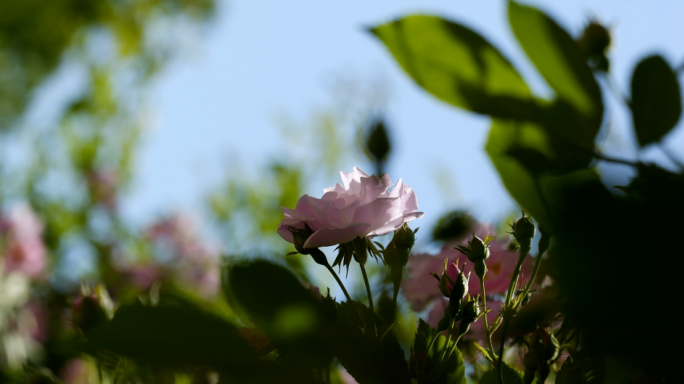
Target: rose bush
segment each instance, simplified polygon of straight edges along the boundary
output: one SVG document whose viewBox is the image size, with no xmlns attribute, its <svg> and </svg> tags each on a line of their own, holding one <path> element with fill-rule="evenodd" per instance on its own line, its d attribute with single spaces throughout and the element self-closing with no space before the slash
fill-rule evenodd
<svg viewBox="0 0 684 384">
<path fill-rule="evenodd" d="M 416 195 L 411 188 L 400 179 L 391 191 L 387 190 L 392 184 L 390 177 L 386 173 L 379 177 L 375 175 L 368 175 L 355 166 L 351 173 L 340 172 L 343 184 L 324 189 L 324 195 L 320 199 L 305 195 L 298 200 L 295 210 L 281 207 L 285 217 L 278 226 L 278 234 L 287 242 L 294 243 L 290 227 L 299 229 L 310 228 L 312 232 L 304 244 L 304 248 L 313 248 L 329 246 L 350 242 L 357 237 L 372 237 L 386 234 L 397 229 L 404 223 L 423 216 L 423 212 L 417 212 L 418 206 Z"/>
<path fill-rule="evenodd" d="M 402 291 L 407 300 L 411 305 L 412 310 L 419 312 L 425 309 L 429 303 L 435 302 L 428 316 L 428 324 L 436 327 L 448 302 L 442 295 L 438 282 L 429 273 L 439 273 L 443 268 L 445 257 L 449 264 L 454 263 L 458 258 L 459 264 L 465 262 L 464 275 L 475 269 L 473 263 L 469 262 L 463 254 L 453 248 L 457 245 L 467 245 L 470 234 L 447 242 L 442 248 L 439 254 L 433 255 L 424 253 L 411 255 L 408 265 L 409 277 L 402 282 Z M 503 304 L 498 295 L 505 293 L 510 282 L 510 278 L 517 262 L 518 256 L 517 252 L 511 248 L 509 238 L 498 238 L 490 243 L 490 256 L 486 262 L 488 269 L 484 279 L 486 293 L 488 297 L 487 308 L 492 310 L 487 316 L 490 324 L 495 318 Z M 529 256 L 523 263 L 521 271 L 521 282 L 531 275 L 534 261 Z M 482 238 L 486 235 L 496 233 L 491 225 L 477 224 L 474 230 L 475 234 Z M 474 277 L 469 280 L 468 292 L 472 297 L 481 294 L 479 278 Z M 468 336 L 476 339 L 483 335 L 481 321 L 471 324 L 471 331 Z"/>
</svg>

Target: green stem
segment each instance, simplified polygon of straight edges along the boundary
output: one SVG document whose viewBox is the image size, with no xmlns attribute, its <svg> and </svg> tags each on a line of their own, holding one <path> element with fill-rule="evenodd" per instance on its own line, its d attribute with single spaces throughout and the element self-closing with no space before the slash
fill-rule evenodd
<svg viewBox="0 0 684 384">
<path fill-rule="evenodd" d="M 445 355 L 446 355 L 453 331 L 455 323 L 455 320 L 452 319 L 449 328 L 445 343 L 444 349 L 439 359 L 436 360 L 434 365 L 428 377 L 430 378 L 439 371 L 439 366 L 441 365 Z M 428 349 L 428 357 L 429 355 L 430 348 Z M 438 332 L 435 336 L 439 336 Z"/>
<path fill-rule="evenodd" d="M 368 278 L 366 270 L 364 264 L 359 263 L 361 269 L 365 284 L 369 303 L 369 307 L 372 313 L 373 311 L 374 313 L 374 309 L 372 296 Z"/>
<path fill-rule="evenodd" d="M 536 257 L 534 268 L 531 276 L 528 282 L 525 287 L 522 297 L 524 299 L 529 292 L 538 272 L 542 258 L 544 253 L 548 247 L 549 241 L 543 241 L 540 239 L 539 243 L 540 247 L 537 258 Z M 542 233 L 542 238 L 549 236 Z"/>
<path fill-rule="evenodd" d="M 352 300 L 344 285 L 337 274 L 332 267 L 328 264 L 326 266 L 333 276 L 341 288 L 349 304 Z"/>
<path fill-rule="evenodd" d="M 491 333 L 488 324 L 487 316 L 486 299 L 486 295 L 484 282 L 484 278 L 480 278 L 481 298 L 482 298 L 483 322 L 487 340 L 488 344 L 489 351 L 492 358 L 494 360 L 496 355 L 494 349 L 491 338 Z"/>
<path fill-rule="evenodd" d="M 520 249 L 519 258 L 513 273 L 506 298 L 505 307 L 507 307 L 513 295 L 513 291 L 515 288 L 523 262 L 531 247 L 521 245 Z"/>
<path fill-rule="evenodd" d="M 503 384 L 502 364 L 504 348 L 505 341 L 507 328 L 509 324 L 511 317 L 507 316 L 504 319 L 500 344 L 498 364 L 497 370 L 498 368 L 499 380 L 500 384 Z"/>
<path fill-rule="evenodd" d="M 449 343 L 451 339 L 453 332 L 455 324 L 455 320 L 452 320 L 450 326 L 447 336 L 444 348 L 437 365 L 436 367 L 442 364 L 449 348 Z"/>
<path fill-rule="evenodd" d="M 459 334 L 455 340 L 454 341 L 451 348 L 446 356 L 445 361 L 449 361 L 448 360 L 451 356 L 456 348 L 458 343 L 463 335 L 466 333 L 469 328 L 469 326 L 463 333 Z M 439 368 L 435 373 L 435 374 L 439 373 Z"/>
</svg>

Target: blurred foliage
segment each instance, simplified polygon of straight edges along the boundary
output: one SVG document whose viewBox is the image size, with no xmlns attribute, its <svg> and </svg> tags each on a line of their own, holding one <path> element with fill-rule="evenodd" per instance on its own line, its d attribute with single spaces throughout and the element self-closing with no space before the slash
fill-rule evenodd
<svg viewBox="0 0 684 384">
<path fill-rule="evenodd" d="M 516 343 L 527 343 L 524 335 L 545 322 L 564 320 L 557 332 L 571 356 L 558 374 L 556 383 L 608 382 L 679 382 L 682 377 L 675 363 L 680 357 L 681 336 L 666 327 L 642 326 L 641 317 L 627 314 L 632 306 L 666 309 L 673 302 L 680 268 L 667 268 L 678 256 L 666 242 L 654 241 L 665 233 L 682 232 L 682 169 L 675 173 L 655 164 L 646 164 L 604 155 L 595 148 L 596 138 L 605 118 L 602 92 L 593 72 L 606 75 L 609 69 L 608 47 L 611 40 L 609 31 L 595 21 L 589 24 L 577 42 L 553 20 L 537 9 L 508 1 L 508 16 L 513 33 L 530 60 L 554 92 L 552 100 L 542 100 L 532 95 L 522 78 L 498 50 L 469 28 L 434 16 L 408 16 L 372 30 L 411 78 L 421 87 L 436 97 L 459 108 L 491 116 L 493 120 L 486 149 L 509 192 L 555 239 L 543 275 L 555 283 L 534 306 L 534 310 L 518 317 L 512 331 Z M 633 71 L 631 101 L 617 91 L 618 101 L 627 103 L 632 112 L 634 133 L 641 147 L 661 141 L 679 123 L 681 112 L 681 89 L 676 71 L 659 54 L 642 59 Z M 594 165 L 597 161 L 607 161 L 631 167 L 638 173 L 628 186 L 603 186 Z M 480 382 L 501 382 L 496 371 L 483 374 Z M 445 227 L 450 220 L 446 216 L 438 228 Z M 666 323 L 669 316 L 658 310 Z"/>
</svg>

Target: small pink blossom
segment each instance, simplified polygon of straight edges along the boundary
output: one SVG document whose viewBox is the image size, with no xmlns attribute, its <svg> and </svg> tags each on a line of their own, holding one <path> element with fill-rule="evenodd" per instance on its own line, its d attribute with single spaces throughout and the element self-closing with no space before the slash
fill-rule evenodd
<svg viewBox="0 0 684 384">
<path fill-rule="evenodd" d="M 14 206 L 9 215 L 5 216 L 0 215 L 0 239 L 2 239 L 0 247 L 0 254 L 5 260 L 5 267 L 10 271 L 19 271 L 24 273 L 30 277 L 35 278 L 42 274 L 46 266 L 46 250 L 41 237 L 43 229 L 42 223 L 30 207 L 25 204 Z"/>
<path fill-rule="evenodd" d="M 392 185 L 390 177 L 385 173 L 380 177 L 375 175 L 369 176 L 355 166 L 351 173 L 340 172 L 343 184 L 324 189 L 324 195 L 320 199 L 305 195 L 300 198 L 294 210 L 283 207 L 281 208 L 285 216 L 278 228 L 279 235 L 288 242 L 293 243 L 293 237 L 289 227 L 304 229 L 306 223 L 313 232 L 304 244 L 304 248 L 314 248 L 346 243 L 358 237 L 372 237 L 386 234 L 397 229 L 404 223 L 423 216 L 423 212 L 417 212 L 418 206 L 416 195 L 411 188 L 400 179 L 391 191 L 387 189 Z"/>
</svg>

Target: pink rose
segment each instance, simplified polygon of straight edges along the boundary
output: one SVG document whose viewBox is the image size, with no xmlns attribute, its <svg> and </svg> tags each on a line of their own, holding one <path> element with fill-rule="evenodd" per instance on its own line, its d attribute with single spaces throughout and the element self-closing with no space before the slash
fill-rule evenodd
<svg viewBox="0 0 684 384">
<path fill-rule="evenodd" d="M 357 237 L 372 237 L 386 234 L 397 229 L 404 223 L 423 216 L 423 212 L 417 212 L 418 206 L 414 191 L 400 179 L 390 193 L 387 189 L 392 185 L 390 177 L 384 173 L 381 178 L 375 175 L 369 176 L 355 166 L 353 172 L 349 173 L 340 172 L 344 186 L 337 184 L 333 187 L 324 189 L 324 195 L 320 199 L 305 195 L 300 198 L 294 210 L 282 207 L 285 217 L 278 226 L 278 234 L 288 242 L 293 243 L 293 237 L 289 227 L 304 229 L 306 223 L 313 232 L 304 243 L 304 248 L 313 248 L 329 246 L 350 242 Z"/>
<path fill-rule="evenodd" d="M 15 207 L 8 216 L 0 217 L 0 237 L 3 247 L 0 251 L 0 255 L 5 259 L 5 265 L 8 270 L 13 271 L 20 271 L 33 278 L 40 276 L 44 270 L 47 264 L 45 247 L 41 237 L 43 229 L 42 223 L 33 211 L 28 205 L 23 204 Z"/>
</svg>

